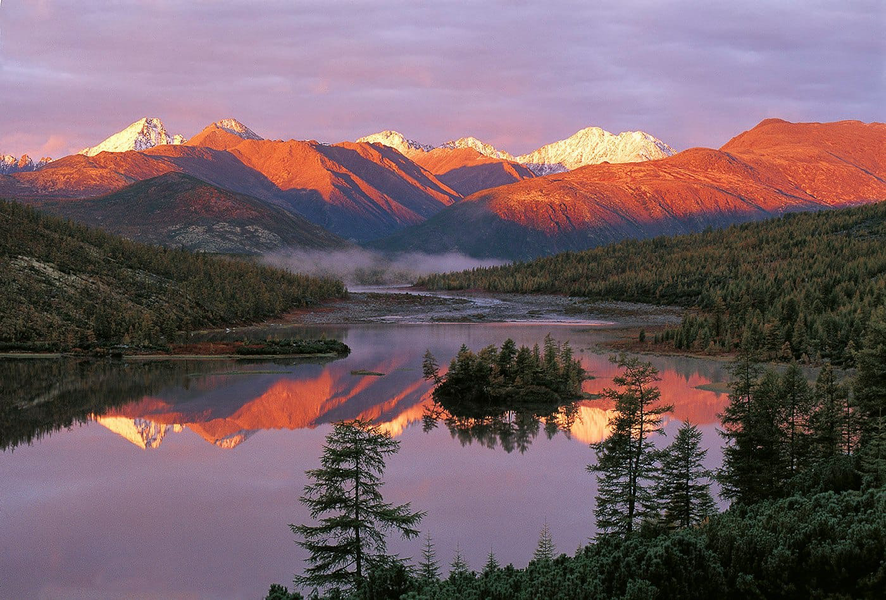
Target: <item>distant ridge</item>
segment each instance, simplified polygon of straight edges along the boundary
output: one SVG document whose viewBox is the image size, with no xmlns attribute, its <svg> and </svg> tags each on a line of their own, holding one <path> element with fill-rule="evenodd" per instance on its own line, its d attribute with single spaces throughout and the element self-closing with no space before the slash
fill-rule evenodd
<svg viewBox="0 0 886 600">
<path fill-rule="evenodd" d="M 414 160 L 418 159 L 422 154 L 441 149 L 452 150 L 470 148 L 485 156 L 524 165 L 538 175 L 543 175 L 568 171 L 591 164 L 638 162 L 663 158 L 673 155 L 675 150 L 654 136 L 642 131 L 629 131 L 615 135 L 598 127 L 588 127 L 563 140 L 548 144 L 530 153 L 516 157 L 474 137 L 465 137 L 446 142 L 436 148 L 408 139 L 401 133 L 394 131 L 386 131 L 361 138 L 357 142 L 378 143 L 392 147 Z"/>
</svg>

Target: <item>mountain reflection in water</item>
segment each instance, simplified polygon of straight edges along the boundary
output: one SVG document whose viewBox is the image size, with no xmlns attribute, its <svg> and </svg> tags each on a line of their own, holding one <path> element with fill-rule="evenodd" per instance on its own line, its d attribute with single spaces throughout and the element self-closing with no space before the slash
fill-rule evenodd
<svg viewBox="0 0 886 600">
<path fill-rule="evenodd" d="M 108 362 L 54 360 L 0 361 L 0 537 L 7 542 L 0 558 L 3 597 L 156 597 L 235 598 L 263 596 L 271 582 L 290 582 L 305 558 L 285 524 L 305 522 L 311 517 L 297 499 L 307 481 L 304 471 L 316 467 L 330 423 L 342 419 L 371 418 L 402 442 L 400 452 L 389 460 L 384 497 L 395 503 L 409 502 L 428 513 L 421 530 L 432 533 L 440 561 L 448 564 L 457 545 L 472 568 L 481 568 L 491 544 L 501 564 L 526 565 L 546 517 L 558 551 L 569 552 L 594 535 L 592 510 L 596 481 L 584 469 L 594 456 L 587 444 L 604 438 L 612 406 L 606 400 L 583 400 L 556 413 L 508 411 L 483 417 L 437 414 L 437 426 L 426 430 L 431 386 L 422 379 L 422 356 L 428 348 L 444 365 L 463 344 L 476 349 L 512 338 L 519 346 L 541 343 L 547 333 L 570 343 L 593 378 L 583 383 L 586 394 L 599 394 L 617 371 L 606 356 L 589 351 L 605 334 L 576 325 L 469 325 L 332 326 L 320 332 L 341 339 L 353 349 L 347 358 L 322 362 L 304 360 Z M 701 425 L 711 467 L 719 461 L 719 440 L 713 424 L 727 397 L 695 387 L 724 379 L 723 367 L 717 362 L 670 357 L 652 357 L 661 374 L 662 400 L 677 407 L 658 443 L 667 443 L 682 418 Z M 388 549 L 403 556 L 420 556 L 420 540 L 391 540 Z"/>
<path fill-rule="evenodd" d="M 462 444 L 477 442 L 485 447 L 524 451 L 541 431 L 549 438 L 559 432 L 588 445 L 605 438 L 611 407 L 606 400 L 582 400 L 549 415 L 512 411 L 476 418 L 454 416 L 434 405 L 430 384 L 421 377 L 421 357 L 428 347 L 446 361 L 457 352 L 457 339 L 428 336 L 426 346 L 415 341 L 426 336 L 407 336 L 409 343 L 385 344 L 386 330 L 369 327 L 336 332 L 353 346 L 353 355 L 340 360 L 211 361 L 101 362 L 79 361 L 0 361 L 0 388 L 4 424 L 0 432 L 0 448 L 28 443 L 44 434 L 92 419 L 140 448 L 157 449 L 168 435 L 190 430 L 220 448 L 233 449 L 262 430 L 297 430 L 351 418 L 373 419 L 396 438 L 411 424 L 422 421 L 427 429 L 432 421 L 441 421 Z M 717 365 L 690 359 L 660 359 L 662 399 L 675 405 L 673 418 L 701 425 L 715 423 L 726 397 L 696 387 L 724 377 Z M 592 377 L 583 386 L 584 392 L 599 397 L 618 371 L 606 356 L 580 351 L 584 367 Z M 491 334 L 513 335 L 514 330 L 485 326 Z M 554 332 L 566 340 L 574 327 Z M 524 330 L 545 331 L 538 326 L 517 328 L 517 332 Z M 433 331 L 440 327 L 416 326 Z"/>
</svg>

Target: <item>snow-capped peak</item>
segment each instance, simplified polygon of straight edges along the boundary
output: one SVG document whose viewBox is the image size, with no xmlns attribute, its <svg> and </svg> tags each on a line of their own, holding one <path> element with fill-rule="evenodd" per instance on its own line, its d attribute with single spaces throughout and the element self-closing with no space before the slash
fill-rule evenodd
<svg viewBox="0 0 886 600">
<path fill-rule="evenodd" d="M 160 118 L 142 118 L 121 131 L 111 136 L 99 144 L 95 146 L 81 150 L 79 154 L 93 156 L 105 151 L 111 152 L 140 151 L 162 145 L 177 145 L 182 144 L 186 141 L 184 137 L 180 135 L 169 136 Z"/>
<path fill-rule="evenodd" d="M 525 165 L 538 175 L 543 175 L 571 170 L 582 166 L 604 162 L 617 163 L 636 162 L 658 159 L 673 155 L 675 151 L 662 141 L 647 133 L 640 131 L 623 132 L 615 135 L 598 127 L 589 127 L 583 129 L 566 139 L 543 146 L 534 152 L 517 157 L 516 161 Z"/>
<path fill-rule="evenodd" d="M 360 138 L 356 141 L 359 143 L 378 143 L 396 149 L 403 155 L 408 156 L 423 152 L 428 152 L 432 150 L 433 146 L 421 144 L 413 140 L 408 139 L 400 133 L 392 130 L 387 130 L 381 132 Z"/>
<path fill-rule="evenodd" d="M 229 118 L 225 119 L 222 119 L 214 123 L 215 126 L 227 132 L 247 140 L 262 140 L 264 139 L 242 123 L 235 119 Z"/>
<path fill-rule="evenodd" d="M 28 154 L 24 154 L 19 158 L 9 155 L 0 154 L 0 174 L 10 174 L 20 172 L 34 171 L 41 168 L 53 160 L 47 156 L 35 163 Z"/>
<path fill-rule="evenodd" d="M 507 160 L 514 160 L 514 157 L 509 153 L 505 151 L 500 151 L 493 146 L 482 141 L 474 137 L 461 137 L 457 140 L 452 140 L 444 143 L 439 147 L 449 149 L 468 148 L 473 149 L 486 156 L 493 158 Z"/>
</svg>

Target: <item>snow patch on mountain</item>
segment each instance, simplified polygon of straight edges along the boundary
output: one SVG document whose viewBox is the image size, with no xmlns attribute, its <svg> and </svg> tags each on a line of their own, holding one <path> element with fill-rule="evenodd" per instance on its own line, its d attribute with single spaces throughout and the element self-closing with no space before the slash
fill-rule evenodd
<svg viewBox="0 0 886 600">
<path fill-rule="evenodd" d="M 83 149 L 78 153 L 88 156 L 93 156 L 105 151 L 112 152 L 141 151 L 161 145 L 181 145 L 187 140 L 181 135 L 170 135 L 159 118 L 142 118 L 121 131 L 111 136 L 96 146 Z"/>
<path fill-rule="evenodd" d="M 582 166 L 604 162 L 617 163 L 637 162 L 660 159 L 673 155 L 675 151 L 662 141 L 647 133 L 640 131 L 623 132 L 616 135 L 597 127 L 588 127 L 563 140 L 546 145 L 531 153 L 516 157 L 516 161 L 525 165 L 537 175 L 544 175 L 572 170 Z"/>
<path fill-rule="evenodd" d="M 572 170 L 587 165 L 605 162 L 616 163 L 637 162 L 660 159 L 673 155 L 675 150 L 662 141 L 643 131 L 628 131 L 616 135 L 597 127 L 588 127 L 565 139 L 541 147 L 533 152 L 516 157 L 474 137 L 466 137 L 446 142 L 437 147 L 449 149 L 470 148 L 488 157 L 521 163 L 538 175 L 544 175 Z M 396 131 L 385 131 L 356 140 L 360 142 L 380 143 L 396 149 L 410 158 L 421 152 L 428 152 L 435 148 L 409 139 Z"/>
<path fill-rule="evenodd" d="M 222 119 L 214 123 L 215 126 L 227 132 L 247 140 L 262 140 L 264 139 L 242 123 L 235 119 L 229 118 L 225 119 Z"/>
<path fill-rule="evenodd" d="M 18 158 L 11 155 L 0 154 L 0 174 L 6 175 L 21 172 L 26 172 L 38 170 L 53 160 L 51 157 L 44 157 L 35 163 L 29 155 L 25 154 Z"/>
<path fill-rule="evenodd" d="M 395 149 L 407 157 L 422 152 L 428 152 L 434 149 L 433 146 L 421 144 L 413 140 L 408 139 L 400 133 L 392 130 L 387 130 L 357 139 L 357 143 L 378 143 Z"/>
<path fill-rule="evenodd" d="M 452 149 L 469 148 L 475 150 L 481 154 L 492 158 L 513 161 L 514 157 L 508 152 L 499 150 L 490 144 L 484 142 L 474 137 L 469 136 L 446 142 L 439 146 L 441 148 Z"/>
</svg>

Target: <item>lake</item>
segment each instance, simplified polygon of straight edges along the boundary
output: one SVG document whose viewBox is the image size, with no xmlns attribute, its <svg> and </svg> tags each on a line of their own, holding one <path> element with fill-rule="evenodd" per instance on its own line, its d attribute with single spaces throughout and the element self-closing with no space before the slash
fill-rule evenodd
<svg viewBox="0 0 886 600">
<path fill-rule="evenodd" d="M 1 422 L 0 487 L 0 598 L 262 598 L 272 582 L 289 585 L 306 558 L 286 524 L 308 522 L 307 512 L 298 499 L 307 480 L 304 470 L 317 467 L 325 435 L 337 419 L 372 418 L 401 442 L 400 452 L 389 460 L 383 490 L 387 500 L 428 512 L 419 528 L 431 534 L 445 575 L 457 546 L 474 569 L 481 569 L 490 548 L 502 564 L 527 565 L 546 520 L 558 552 L 572 553 L 594 535 L 594 478 L 585 468 L 595 457 L 588 445 L 605 437 L 610 405 L 605 399 L 580 401 L 572 421 L 557 427 L 509 417 L 501 428 L 475 428 L 426 423 L 430 386 L 421 376 L 422 355 L 428 348 L 445 366 L 463 343 L 474 350 L 512 338 L 519 344 L 541 343 L 547 333 L 570 343 L 593 378 L 585 382 L 584 391 L 595 395 L 611 384 L 617 369 L 594 348 L 607 333 L 590 323 L 517 323 L 312 326 L 310 332 L 344 340 L 353 352 L 340 360 L 184 361 L 85 362 L 70 360 L 0 360 L 0 394 L 33 405 L 40 419 Z M 727 396 L 696 387 L 728 379 L 720 362 L 678 357 L 650 357 L 660 372 L 663 401 L 676 405 L 665 429 L 671 436 L 683 418 L 702 428 L 710 467 L 720 464 L 720 441 L 714 428 Z M 421 538 L 412 541 L 390 540 L 388 549 L 405 557 L 420 557 Z M 71 426 L 41 434 L 48 418 Z"/>
</svg>

